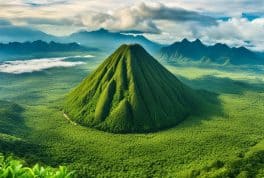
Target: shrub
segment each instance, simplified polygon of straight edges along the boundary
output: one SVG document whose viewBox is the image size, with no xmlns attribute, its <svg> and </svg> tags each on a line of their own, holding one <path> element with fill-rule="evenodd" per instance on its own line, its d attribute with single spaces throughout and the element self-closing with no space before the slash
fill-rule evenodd
<svg viewBox="0 0 264 178">
<path fill-rule="evenodd" d="M 3 178 L 18 178 L 16 177 L 23 178 L 47 178 L 45 177 L 52 178 L 70 178 L 74 177 L 75 172 L 73 171 L 69 171 L 66 167 L 62 166 L 59 166 L 59 168 L 43 167 L 38 164 L 35 165 L 31 168 L 23 165 L 23 161 L 12 158 L 14 157 L 8 156 L 10 157 L 5 157 L 2 155 L 0 155 L 0 177 Z"/>
</svg>

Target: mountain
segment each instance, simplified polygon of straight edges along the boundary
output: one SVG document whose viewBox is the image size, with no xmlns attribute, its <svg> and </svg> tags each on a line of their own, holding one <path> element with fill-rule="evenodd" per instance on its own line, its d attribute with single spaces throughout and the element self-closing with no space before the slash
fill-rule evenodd
<svg viewBox="0 0 264 178">
<path fill-rule="evenodd" d="M 180 42 L 176 42 L 166 47 L 161 48 L 160 54 L 161 58 L 167 61 L 172 62 L 177 62 L 177 60 L 184 59 L 189 60 L 200 61 L 204 62 L 207 61 L 219 63 L 223 64 L 228 62 L 235 65 L 246 64 L 263 64 L 264 62 L 257 54 L 251 51 L 244 47 L 235 48 L 235 47 L 231 48 L 227 45 L 218 43 L 214 45 L 210 46 L 205 45 L 198 39 L 192 42 L 185 39 Z"/>
<path fill-rule="evenodd" d="M 63 36 L 61 37 L 50 35 L 38 30 L 26 27 L 10 25 L 6 26 L 0 26 L 0 43 L 17 42 L 24 42 L 28 41 L 32 42 L 38 40 L 40 40 L 48 42 L 53 41 L 63 43 L 73 43 L 71 42 L 81 43 L 81 45 L 93 48 L 98 48 L 105 52 L 109 52 L 115 49 L 119 46 L 124 43 L 137 43 L 143 45 L 144 47 L 152 52 L 157 52 L 161 47 L 161 45 L 150 40 L 141 35 L 126 34 L 121 32 L 111 32 L 107 30 L 102 28 L 94 31 L 80 31 L 67 36 Z"/>
<path fill-rule="evenodd" d="M 198 102 L 198 98 L 195 91 L 186 86 L 182 83 L 171 73 L 159 63 L 139 45 L 122 45 L 99 66 L 93 73 L 83 80 L 79 86 L 69 93 L 66 97 L 65 112 L 72 120 L 89 127 L 93 127 L 102 130 L 116 133 L 143 132 L 156 131 L 160 129 L 171 127 L 182 121 L 197 108 L 196 102 Z"/>
<path fill-rule="evenodd" d="M 51 35 L 49 35 L 41 31 L 33 29 L 26 27 L 22 27 L 10 25 L 6 26 L 1 26 L 0 29 L 0 43 L 17 42 L 35 41 L 38 40 L 49 41 L 56 40 L 56 37 Z"/>
<path fill-rule="evenodd" d="M 20 54 L 44 52 L 66 52 L 81 51 L 85 51 L 89 50 L 89 48 L 78 45 L 80 44 L 74 43 L 69 43 L 65 44 L 61 43 L 57 43 L 52 41 L 48 43 L 40 40 L 32 42 L 22 42 L 24 43 L 16 42 L 11 42 L 4 44 L 5 43 L 0 43 L 0 53 L 6 53 L 15 54 L 13 53 Z"/>
<path fill-rule="evenodd" d="M 143 46 L 148 50 L 152 52 L 154 52 L 158 51 L 161 47 L 161 45 L 157 43 L 151 41 L 141 35 L 137 35 L 125 34 L 118 32 L 111 32 L 105 29 L 98 29 L 100 30 L 93 31 L 87 32 L 89 31 L 82 31 L 75 33 L 71 34 L 70 36 L 64 37 L 64 40 L 69 41 L 73 41 L 81 43 L 82 45 L 94 47 L 101 49 L 105 51 L 109 52 L 115 49 L 121 45 L 121 44 L 128 43 L 137 43 Z"/>
</svg>

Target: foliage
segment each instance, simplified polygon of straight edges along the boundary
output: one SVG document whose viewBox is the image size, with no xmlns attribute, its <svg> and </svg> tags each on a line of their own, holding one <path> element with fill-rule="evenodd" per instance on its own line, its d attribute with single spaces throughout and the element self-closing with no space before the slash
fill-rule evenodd
<svg viewBox="0 0 264 178">
<path fill-rule="evenodd" d="M 58 68 L 30 74 L 11 75 L 7 74 L 0 74 L 0 99 L 16 103 L 23 108 L 23 112 L 18 113 L 21 119 L 14 118 L 16 122 L 10 131 L 0 135 L 0 144 L 4 143 L 0 150 L 7 148 L 10 152 L 16 147 L 15 155 L 21 157 L 31 164 L 38 163 L 55 167 L 65 165 L 71 170 L 76 170 L 77 177 L 179 177 L 198 176 L 199 170 L 201 177 L 216 177 L 224 173 L 228 173 L 229 167 L 237 161 L 248 162 L 250 157 L 250 151 L 254 152 L 264 138 L 264 112 L 263 108 L 264 104 L 263 69 L 256 69 L 251 66 L 245 66 L 242 71 L 241 68 L 198 68 L 190 66 L 184 67 L 169 67 L 170 71 L 174 72 L 181 81 L 196 89 L 205 89 L 216 93 L 220 103 L 205 108 L 212 113 L 189 117 L 175 127 L 170 129 L 148 134 L 112 134 L 81 126 L 72 124 L 64 118 L 62 110 L 63 97 L 89 73 L 95 69 L 100 62 L 100 58 L 85 60 L 87 65 L 64 69 Z M 244 165 L 239 163 L 236 168 L 242 169 L 234 175 L 248 177 Z M 252 166 L 247 167 L 252 170 L 253 175 L 263 175 L 263 168 Z M 1 129 L 6 127 L 7 122 L 0 122 Z"/>
<path fill-rule="evenodd" d="M 9 177 L 16 178 L 37 178 L 35 177 L 42 178 L 69 178 L 74 177 L 74 173 L 73 171 L 69 171 L 66 167 L 62 166 L 56 169 L 55 168 L 47 167 L 43 167 L 38 164 L 34 165 L 32 168 L 24 166 L 22 161 L 15 159 L 12 157 L 5 157 L 2 155 L 0 155 L 0 177 L 3 178 L 11 178 Z"/>
<path fill-rule="evenodd" d="M 94 127 L 106 131 L 117 133 L 122 132 L 143 132 L 156 131 L 162 129 L 171 127 L 177 124 L 191 114 L 196 114 L 198 109 L 203 103 L 202 98 L 199 97 L 197 93 L 182 83 L 173 75 L 169 72 L 151 56 L 139 45 L 123 45 L 118 49 L 98 67 L 98 69 L 93 73 L 84 79 L 82 83 L 67 96 L 65 107 L 65 111 L 70 118 L 85 126 Z"/>
<path fill-rule="evenodd" d="M 231 161 L 224 163 L 218 160 L 214 162 L 209 166 L 207 166 L 199 170 L 191 170 L 187 177 L 240 177 L 263 177 L 264 175 L 264 141 L 263 141 L 258 144 L 257 145 L 252 147 L 248 152 L 244 154 L 242 153 L 238 155 L 237 154 L 237 158 Z"/>
</svg>

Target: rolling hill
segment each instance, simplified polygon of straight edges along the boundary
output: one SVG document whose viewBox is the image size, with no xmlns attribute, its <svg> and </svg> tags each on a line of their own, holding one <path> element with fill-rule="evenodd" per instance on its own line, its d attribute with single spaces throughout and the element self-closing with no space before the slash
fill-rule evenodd
<svg viewBox="0 0 264 178">
<path fill-rule="evenodd" d="M 65 111 L 70 118 L 80 124 L 106 131 L 118 133 L 137 132 L 143 132 L 156 131 L 160 129 L 172 127 L 183 120 L 197 109 L 198 98 L 193 90 L 183 84 L 171 73 L 160 64 L 139 45 L 122 45 L 98 67 L 96 71 L 83 80 L 79 86 L 71 92 L 66 98 Z"/>
<path fill-rule="evenodd" d="M 161 48 L 160 55 L 162 59 L 166 61 L 171 63 L 173 62 L 177 62 L 181 60 L 185 60 L 205 62 L 213 62 L 222 64 L 229 63 L 236 65 L 247 64 L 264 64 L 264 62 L 260 56 L 244 47 L 234 48 L 236 47 L 230 47 L 224 44 L 218 43 L 214 45 L 210 46 L 205 45 L 198 39 L 192 42 L 185 39 L 180 42 L 176 42 L 166 47 Z"/>
</svg>

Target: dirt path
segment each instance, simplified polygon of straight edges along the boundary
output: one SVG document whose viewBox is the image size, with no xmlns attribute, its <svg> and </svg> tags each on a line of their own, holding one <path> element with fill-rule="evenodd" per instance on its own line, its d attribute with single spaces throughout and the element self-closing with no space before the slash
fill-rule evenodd
<svg viewBox="0 0 264 178">
<path fill-rule="evenodd" d="M 78 125 L 76 123 L 71 120 L 68 116 L 68 115 L 63 112 L 63 116 L 64 116 L 66 120 L 68 120 L 71 124 L 76 125 Z"/>
</svg>

